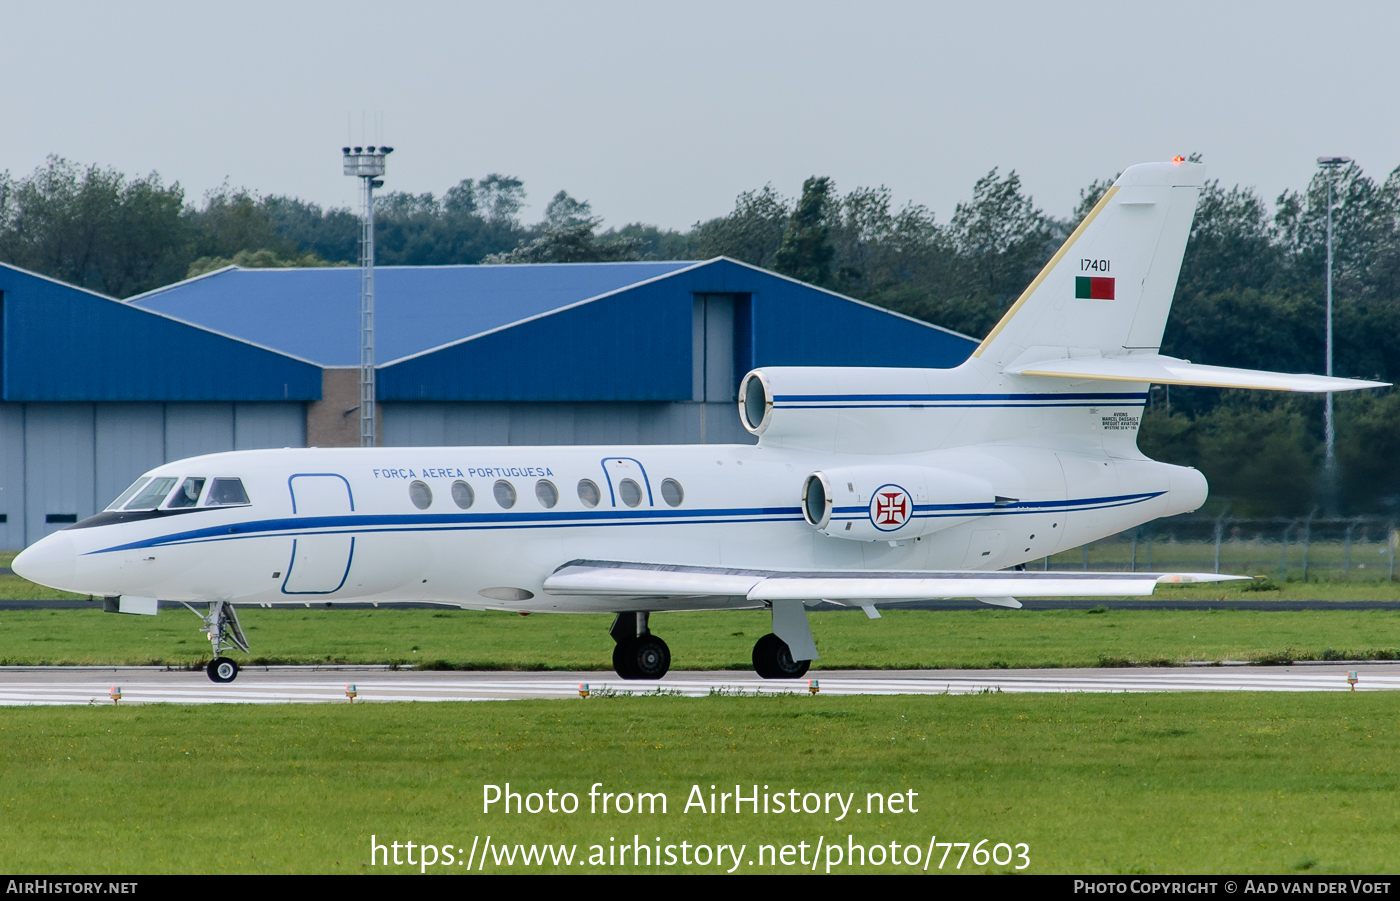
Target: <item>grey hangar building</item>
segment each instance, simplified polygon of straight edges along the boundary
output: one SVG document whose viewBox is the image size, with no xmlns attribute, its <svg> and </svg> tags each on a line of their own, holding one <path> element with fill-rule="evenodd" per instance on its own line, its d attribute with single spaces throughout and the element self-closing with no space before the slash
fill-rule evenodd
<svg viewBox="0 0 1400 901">
<path fill-rule="evenodd" d="M 478 266 L 386 267 L 376 268 L 376 374 L 380 441 L 386 446 L 753 443 L 739 421 L 735 401 L 741 375 L 760 365 L 803 365 L 952 367 L 968 358 L 975 339 L 726 258 L 703 261 Z M 359 269 L 223 269 L 122 301 L 0 263 L 0 549 L 16 550 L 104 508 L 141 473 L 165 462 L 205 453 L 271 447 L 356 446 L 359 420 Z"/>
</svg>

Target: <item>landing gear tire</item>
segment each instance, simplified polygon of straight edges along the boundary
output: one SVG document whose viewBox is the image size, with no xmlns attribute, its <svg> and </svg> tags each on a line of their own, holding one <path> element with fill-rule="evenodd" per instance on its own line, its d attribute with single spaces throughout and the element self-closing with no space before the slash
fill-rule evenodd
<svg viewBox="0 0 1400 901">
<path fill-rule="evenodd" d="M 788 645 L 776 635 L 770 633 L 759 639 L 754 646 L 752 659 L 755 672 L 761 677 L 767 679 L 798 679 L 808 672 L 810 661 L 794 661 Z"/>
<path fill-rule="evenodd" d="M 613 669 L 621 679 L 637 679 L 641 676 L 634 674 L 630 666 L 630 656 L 628 652 L 629 645 L 636 639 L 620 641 L 613 648 Z"/>
<path fill-rule="evenodd" d="M 663 640 L 651 634 L 648 634 L 620 642 L 615 646 L 613 656 L 614 669 L 621 678 L 654 680 L 663 678 L 669 670 L 671 656 L 669 648 Z"/>
<path fill-rule="evenodd" d="M 230 658 L 224 657 L 217 657 L 208 664 L 206 672 L 210 680 L 216 683 L 232 683 L 237 676 L 239 671 L 239 665 Z"/>
</svg>

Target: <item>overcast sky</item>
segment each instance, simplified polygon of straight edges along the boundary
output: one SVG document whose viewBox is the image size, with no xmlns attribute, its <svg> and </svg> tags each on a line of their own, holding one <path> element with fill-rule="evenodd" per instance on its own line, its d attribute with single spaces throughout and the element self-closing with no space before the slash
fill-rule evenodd
<svg viewBox="0 0 1400 901">
<path fill-rule="evenodd" d="M 550 196 L 563 187 L 614 225 L 638 220 L 679 229 L 731 210 L 736 193 L 769 183 L 791 196 L 811 174 L 831 175 L 841 190 L 884 183 L 898 198 L 928 204 L 943 222 L 989 168 L 1015 169 L 1036 201 L 1055 216 L 1068 214 L 1084 184 L 1134 163 L 1198 151 L 1222 183 L 1256 185 L 1271 201 L 1282 189 L 1305 186 L 1319 154 L 1349 154 L 1376 178 L 1400 165 L 1400 3 L 1059 2 L 1055 3 L 738 2 L 438 3 L 425 2 L 37 3 L 0 1 L 1 169 L 26 175 L 50 154 L 180 181 L 191 200 L 223 182 L 333 205 L 354 204 L 354 181 L 340 174 L 340 147 L 347 142 L 392 144 L 388 188 L 439 194 L 462 178 L 502 172 L 525 180 L 533 222 Z"/>
</svg>

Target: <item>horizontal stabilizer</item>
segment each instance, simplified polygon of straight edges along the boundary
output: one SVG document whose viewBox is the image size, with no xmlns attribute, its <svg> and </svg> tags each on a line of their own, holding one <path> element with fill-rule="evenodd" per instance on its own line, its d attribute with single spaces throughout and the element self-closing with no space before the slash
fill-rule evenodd
<svg viewBox="0 0 1400 901">
<path fill-rule="evenodd" d="M 578 560 L 561 566 L 543 584 L 548 594 L 623 597 L 660 597 L 743 596 L 758 603 L 779 600 L 882 601 L 893 602 L 937 599 L 972 598 L 1001 606 L 1015 605 L 1012 596 L 1042 598 L 1148 596 L 1158 584 L 1182 584 L 1239 580 L 1247 577 L 1200 573 L 1121 573 L 1004 571 L 882 572 L 860 571 L 792 572 Z"/>
<path fill-rule="evenodd" d="M 1005 370 L 1015 375 L 1230 388 L 1303 392 L 1337 392 L 1371 388 L 1385 387 L 1390 383 L 1304 374 L 1280 373 L 1196 364 L 1176 358 L 1152 354 L 1120 357 L 1094 357 L 1044 360 L 1028 363 L 1015 363 Z"/>
</svg>

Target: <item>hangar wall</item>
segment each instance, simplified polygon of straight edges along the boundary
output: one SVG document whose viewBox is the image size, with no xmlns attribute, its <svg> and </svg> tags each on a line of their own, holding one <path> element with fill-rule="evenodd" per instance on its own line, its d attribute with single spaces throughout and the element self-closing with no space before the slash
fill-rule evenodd
<svg viewBox="0 0 1400 901">
<path fill-rule="evenodd" d="M 690 326 L 690 401 L 458 402 L 381 402 L 381 443 L 386 446 L 503 445 L 522 446 L 612 444 L 754 444 L 758 440 L 741 426 L 737 408 L 736 310 L 749 304 L 748 294 L 694 294 Z M 330 379 L 322 397 L 331 397 Z"/>
<path fill-rule="evenodd" d="M 229 450 L 297 446 L 305 444 L 305 415 L 303 403 L 242 402 L 215 403 L 0 403 L 0 549 L 15 550 L 102 509 L 143 472 L 168 460 Z"/>
<path fill-rule="evenodd" d="M 383 403 L 381 442 L 384 446 L 561 445 L 611 444 L 756 443 L 756 438 L 743 429 L 734 403 L 643 403 L 639 402 L 547 403 L 432 402 L 428 403 Z"/>
<path fill-rule="evenodd" d="M 387 446 L 756 443 L 740 424 L 735 399 L 741 374 L 760 365 L 955 366 L 977 345 L 971 338 L 734 261 L 718 260 L 503 266 L 386 267 L 377 281 L 376 339 L 385 354 L 376 374 L 381 443 Z M 263 447 L 358 445 L 358 273 L 346 269 L 248 270 L 231 267 L 121 302 L 0 262 L 0 548 L 17 549 L 103 508 L 139 474 L 161 463 L 210 452 Z"/>
</svg>

